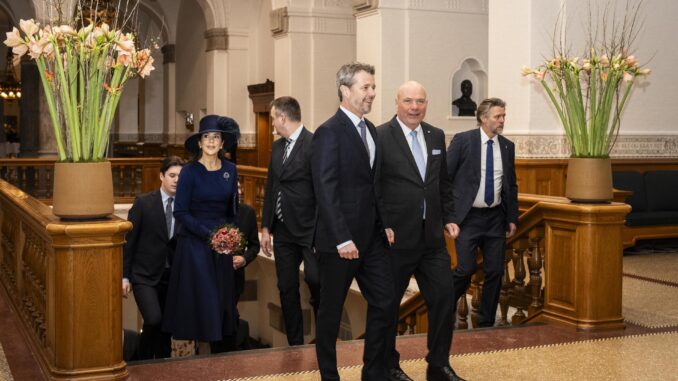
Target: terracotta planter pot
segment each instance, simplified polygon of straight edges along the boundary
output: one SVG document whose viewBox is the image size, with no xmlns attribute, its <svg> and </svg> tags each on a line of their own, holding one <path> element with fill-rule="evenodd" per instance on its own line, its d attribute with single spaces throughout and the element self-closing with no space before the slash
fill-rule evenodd
<svg viewBox="0 0 678 381">
<path fill-rule="evenodd" d="M 566 187 L 566 197 L 575 202 L 590 203 L 597 203 L 610 202 L 613 198 L 612 174 L 611 163 L 611 159 L 597 158 L 569 158 L 568 165 Z"/>
<path fill-rule="evenodd" d="M 64 219 L 93 219 L 105 217 L 111 215 L 114 211 L 113 188 L 111 164 L 108 160 L 104 162 L 84 163 L 55 163 L 54 172 L 53 201 L 53 214 Z"/>
</svg>

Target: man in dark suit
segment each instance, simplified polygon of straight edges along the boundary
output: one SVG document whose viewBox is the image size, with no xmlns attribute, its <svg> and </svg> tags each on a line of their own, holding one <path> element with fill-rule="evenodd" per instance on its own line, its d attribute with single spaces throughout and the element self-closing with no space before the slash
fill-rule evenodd
<svg viewBox="0 0 678 381">
<path fill-rule="evenodd" d="M 481 302 L 479 327 L 490 327 L 494 325 L 504 267 L 505 239 L 515 234 L 518 217 L 518 193 L 515 170 L 515 145 L 502 135 L 506 115 L 505 102 L 497 98 L 491 98 L 482 101 L 477 110 L 476 118 L 480 128 L 456 134 L 449 146 L 447 155 L 448 171 L 453 190 L 453 228 L 459 232 L 455 242 L 457 255 L 457 267 L 454 273 L 455 301 L 466 292 L 471 276 L 476 272 L 476 256 L 478 248 L 482 250 L 483 260 L 484 282 Z"/>
<path fill-rule="evenodd" d="M 427 108 L 427 95 L 423 85 L 410 80 L 399 87 L 396 99 L 396 115 L 388 122 L 377 128 L 378 149 L 381 153 L 378 169 L 378 184 L 377 188 L 385 230 L 390 245 L 389 254 L 391 258 L 395 289 L 392 317 L 392 326 L 386 350 L 386 361 L 389 368 L 389 379 L 393 381 L 412 381 L 399 366 L 399 354 L 395 348 L 395 338 L 399 313 L 400 302 L 413 274 L 426 302 L 429 316 L 427 370 L 427 380 L 461 380 L 450 367 L 449 358 L 454 322 L 454 303 L 451 293 L 453 286 L 451 265 L 443 233 L 453 234 L 452 225 L 452 202 L 451 185 L 447 172 L 445 145 L 445 135 L 442 130 L 423 122 Z"/>
<path fill-rule="evenodd" d="M 319 298 L 318 260 L 312 246 L 316 215 L 315 203 L 311 173 L 311 147 L 313 135 L 302 125 L 300 105 L 296 99 L 287 96 L 275 99 L 271 104 L 271 121 L 275 130 L 282 138 L 273 143 L 268 172 L 262 219 L 262 245 L 265 255 L 270 256 L 275 250 L 275 264 L 281 303 L 289 346 L 304 344 L 304 333 L 299 288 L 299 267 L 303 260 L 305 280 L 311 293 L 311 302 L 316 317 Z M 273 234 L 275 244 L 270 243 Z"/>
<path fill-rule="evenodd" d="M 133 290 L 136 302 L 144 321 L 139 346 L 139 359 L 148 359 L 169 357 L 171 352 L 171 336 L 161 331 L 161 324 L 170 271 L 169 267 L 174 250 L 174 233 L 173 201 L 180 172 L 184 162 L 179 158 L 171 155 L 162 161 L 160 169 L 160 189 L 138 196 L 128 214 L 128 219 L 133 225 L 132 230 L 126 234 L 126 241 L 123 251 L 123 270 L 122 293 L 125 298 Z"/>
<path fill-rule="evenodd" d="M 315 131 L 313 141 L 312 168 L 314 186 L 318 208 L 318 218 L 315 240 L 320 262 L 321 295 L 317 327 L 316 351 L 322 380 L 339 380 L 336 355 L 336 341 L 345 299 L 352 282 L 355 277 L 368 306 L 363 361 L 362 380 L 388 380 L 384 359 L 385 339 L 390 334 L 391 312 L 394 295 L 392 276 L 390 270 L 390 261 L 384 249 L 385 243 L 382 226 L 378 212 L 374 181 L 375 177 L 375 163 L 381 155 L 376 145 L 376 132 L 373 124 L 362 117 L 370 111 L 375 95 L 374 66 L 360 63 L 351 63 L 343 66 L 338 70 L 336 82 L 341 108 Z"/>
</svg>

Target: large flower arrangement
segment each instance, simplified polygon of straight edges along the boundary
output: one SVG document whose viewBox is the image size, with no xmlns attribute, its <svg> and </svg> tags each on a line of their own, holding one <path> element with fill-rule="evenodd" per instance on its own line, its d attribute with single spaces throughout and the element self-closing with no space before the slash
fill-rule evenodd
<svg viewBox="0 0 678 381">
<path fill-rule="evenodd" d="M 637 25 L 638 6 L 618 25 L 612 25 L 607 33 L 590 32 L 589 46 L 584 57 L 571 57 L 562 47 L 567 45 L 563 39 L 554 48 L 554 56 L 535 68 L 523 67 L 522 75 L 531 76 L 540 82 L 557 112 L 564 129 L 573 157 L 605 158 L 609 156 L 618 135 L 621 115 L 637 77 L 649 74 L 650 70 L 641 66 L 635 56 L 630 54 L 630 46 L 637 33 Z M 594 36 L 603 35 L 603 40 L 595 40 Z M 602 28 L 607 26 L 603 21 Z M 563 29 L 562 36 L 567 33 Z"/>
<path fill-rule="evenodd" d="M 97 26 L 93 24 L 77 29 L 71 25 L 43 26 L 33 20 L 20 20 L 20 30 L 15 27 L 8 33 L 4 43 L 12 49 L 17 59 L 27 53 L 37 64 L 54 130 L 59 160 L 78 162 L 104 160 L 107 150 L 110 129 L 125 83 L 134 76 L 146 77 L 153 69 L 153 59 L 149 49 L 136 50 L 134 35 L 110 28 L 105 22 Z"/>
</svg>

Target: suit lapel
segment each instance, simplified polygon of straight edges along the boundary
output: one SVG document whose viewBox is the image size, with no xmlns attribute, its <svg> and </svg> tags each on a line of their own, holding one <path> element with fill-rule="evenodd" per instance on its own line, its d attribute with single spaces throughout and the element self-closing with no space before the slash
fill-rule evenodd
<svg viewBox="0 0 678 381">
<path fill-rule="evenodd" d="M 162 225 L 160 229 L 163 233 L 164 238 L 169 240 L 169 232 L 166 225 L 165 205 L 163 204 L 162 197 L 160 190 L 156 190 L 153 194 L 152 207 L 154 212 L 161 216 L 158 220 L 163 221 Z"/>
<path fill-rule="evenodd" d="M 427 125 L 422 122 L 421 124 L 424 137 L 426 144 L 426 153 L 427 155 L 426 168 L 425 175 L 427 180 L 430 176 L 429 171 L 431 167 L 432 150 L 434 145 L 433 138 L 431 134 L 431 128 Z"/>
<path fill-rule="evenodd" d="M 421 177 L 410 147 L 407 141 L 408 137 L 404 135 L 401 127 L 396 118 L 394 117 L 391 121 L 390 126 L 393 137 L 399 147 L 403 152 L 407 158 L 417 178 L 421 181 Z"/>
<path fill-rule="evenodd" d="M 480 181 L 481 175 L 481 153 L 482 155 L 481 142 L 482 142 L 480 128 L 478 128 L 476 132 L 471 135 L 471 140 L 470 149 L 472 161 L 473 168 L 473 172 L 477 177 L 478 181 Z"/>
<path fill-rule="evenodd" d="M 351 142 L 351 145 L 355 147 L 358 152 L 359 150 L 359 155 L 365 162 L 369 171 L 371 171 L 370 166 L 370 161 L 367 152 L 364 148 L 364 144 L 357 129 L 349 117 L 340 109 L 336 113 L 341 114 L 340 117 L 343 122 L 343 131 L 347 134 L 348 138 Z M 376 143 L 376 134 L 373 126 L 371 127 L 371 123 L 368 123 L 366 119 L 367 128 L 373 139 Z M 376 157 L 375 155 L 375 163 L 376 161 Z"/>
<path fill-rule="evenodd" d="M 289 154 L 285 162 L 285 165 L 282 166 L 282 171 L 284 171 L 287 166 L 286 164 L 290 163 L 299 150 L 303 149 L 302 145 L 303 145 L 304 138 L 305 134 L 305 127 L 302 127 L 302 130 L 294 144 L 292 151 Z"/>
<path fill-rule="evenodd" d="M 503 183 L 502 189 L 506 189 L 506 183 L 507 177 L 506 177 L 508 165 L 508 146 L 503 137 L 499 134 L 498 139 L 500 150 L 502 165 L 502 185 Z"/>
</svg>

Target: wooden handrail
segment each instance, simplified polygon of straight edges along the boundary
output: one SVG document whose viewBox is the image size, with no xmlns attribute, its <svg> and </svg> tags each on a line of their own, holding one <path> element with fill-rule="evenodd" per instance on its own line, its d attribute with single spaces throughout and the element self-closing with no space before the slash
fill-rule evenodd
<svg viewBox="0 0 678 381">
<path fill-rule="evenodd" d="M 128 373 L 122 355 L 122 304 L 120 282 L 122 271 L 121 255 L 124 235 L 131 227 L 131 223 L 115 217 L 94 222 L 64 222 L 52 214 L 50 207 L 8 183 L 0 179 L 0 282 L 20 320 L 22 331 L 44 374 L 50 379 L 88 379 L 124 380 Z"/>
<path fill-rule="evenodd" d="M 115 203 L 131 203 L 137 195 L 158 188 L 160 184 L 159 173 L 161 158 L 111 158 Z M 51 204 L 52 195 L 53 169 L 56 158 L 14 158 L 12 159 L 0 159 L 0 178 L 21 189 L 44 203 Z"/>
<path fill-rule="evenodd" d="M 628 205 L 619 203 L 601 204 L 578 204 L 561 197 L 519 194 L 519 202 L 524 211 L 519 218 L 519 228 L 515 236 L 507 240 L 505 277 L 503 283 L 500 305 L 503 324 L 518 324 L 528 321 L 546 321 L 563 323 L 581 330 L 594 330 L 624 327 L 621 312 L 621 234 L 625 215 L 631 210 Z M 427 326 L 423 297 L 415 294 L 402 305 L 399 323 L 402 332 L 422 333 L 421 327 Z M 472 279 L 473 301 L 479 301 L 482 290 L 482 270 Z M 464 323 L 469 309 L 464 298 L 459 300 L 460 321 Z M 509 304 L 518 310 L 510 320 L 506 314 Z M 477 306 L 472 306 L 471 315 L 477 314 Z"/>
</svg>

